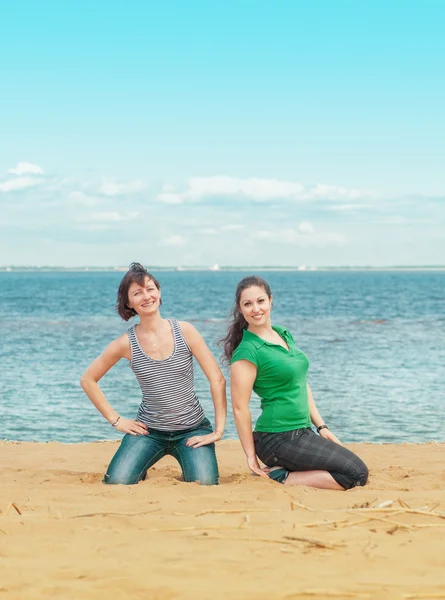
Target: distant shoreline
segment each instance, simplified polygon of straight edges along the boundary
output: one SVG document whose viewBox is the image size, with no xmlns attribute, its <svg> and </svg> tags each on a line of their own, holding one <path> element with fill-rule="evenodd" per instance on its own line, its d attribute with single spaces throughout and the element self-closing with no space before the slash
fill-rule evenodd
<svg viewBox="0 0 445 600">
<path fill-rule="evenodd" d="M 147 265 L 147 268 L 152 271 L 171 272 L 249 272 L 254 271 L 287 272 L 314 273 L 312 272 L 358 272 L 423 271 L 429 272 L 436 271 L 445 271 L 445 265 L 429 266 L 389 266 L 385 267 L 369 266 L 341 266 L 337 267 L 327 266 L 316 267 L 286 266 L 218 266 L 217 268 L 205 266 L 183 266 L 179 267 L 167 266 Z M 40 267 L 32 266 L 0 266 L 0 273 L 31 272 L 29 273 L 50 272 L 126 272 L 129 267 L 123 266 L 116 267 L 84 266 L 71 267 L 55 266 L 44 266 Z"/>
</svg>

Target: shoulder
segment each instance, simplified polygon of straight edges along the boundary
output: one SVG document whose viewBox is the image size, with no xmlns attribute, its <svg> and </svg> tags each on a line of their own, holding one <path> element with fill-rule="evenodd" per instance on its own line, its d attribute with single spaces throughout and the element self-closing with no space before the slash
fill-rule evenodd
<svg viewBox="0 0 445 600">
<path fill-rule="evenodd" d="M 201 338 L 201 336 L 195 326 L 188 322 L 184 321 L 180 321 L 173 319 L 172 320 L 173 323 L 176 322 L 180 329 L 187 342 L 190 338 L 191 340 Z"/>
<path fill-rule="evenodd" d="M 292 335 L 289 330 L 285 327 L 280 325 L 274 325 L 273 328 L 274 329 L 279 333 L 279 335 L 290 340 L 294 343 L 294 339 Z"/>
<path fill-rule="evenodd" d="M 126 332 L 111 342 L 105 349 L 104 354 L 108 354 L 108 355 L 117 357 L 121 357 L 125 356 L 129 347 L 129 342 L 128 333 Z"/>
<path fill-rule="evenodd" d="M 231 364 L 241 360 L 246 360 L 258 366 L 259 360 L 259 350 L 256 345 L 251 340 L 243 339 L 234 351 L 231 360 Z"/>
<path fill-rule="evenodd" d="M 190 323 L 185 321 L 180 321 L 175 319 L 171 319 L 171 321 L 175 322 L 179 325 L 181 329 L 184 334 L 189 333 L 198 333 L 197 329 Z"/>
<path fill-rule="evenodd" d="M 286 327 L 279 325 L 273 325 L 273 329 L 277 331 L 278 333 L 282 334 L 286 334 L 291 335 L 289 331 Z"/>
<path fill-rule="evenodd" d="M 176 321 L 188 346 L 193 350 L 193 347 L 198 348 L 202 346 L 205 346 L 205 342 L 201 335 L 194 325 L 188 322 L 182 321 Z"/>
</svg>

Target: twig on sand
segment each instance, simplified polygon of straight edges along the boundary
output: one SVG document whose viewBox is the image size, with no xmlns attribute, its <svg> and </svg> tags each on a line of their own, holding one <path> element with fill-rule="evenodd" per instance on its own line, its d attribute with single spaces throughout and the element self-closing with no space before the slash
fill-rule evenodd
<svg viewBox="0 0 445 600">
<path fill-rule="evenodd" d="M 251 537 L 247 538 L 219 536 L 211 535 L 201 539 L 216 539 L 237 542 L 241 541 L 254 542 L 271 543 L 285 545 L 296 546 L 295 542 L 302 542 L 307 543 L 313 546 L 329 549 L 334 549 L 346 544 L 332 544 L 320 542 L 314 539 L 308 538 L 289 536 L 284 536 L 284 539 L 256 538 Z"/>
<path fill-rule="evenodd" d="M 3 535 L 8 535 L 7 532 L 2 529 L 0 529 L 0 533 L 5 534 Z"/>
<path fill-rule="evenodd" d="M 409 509 L 406 509 L 406 512 L 412 514 L 418 514 L 432 516 L 439 517 L 437 518 L 445 519 L 445 515 L 444 513 L 440 513 L 433 510 L 410 509 Z"/>
<path fill-rule="evenodd" d="M 387 513 L 390 515 L 405 513 L 408 514 L 418 514 L 423 515 L 434 516 L 440 518 L 445 519 L 445 513 L 441 513 L 431 510 L 416 509 L 406 508 L 351 508 L 346 510 L 349 512 L 358 512 L 367 513 L 378 512 Z"/>
<path fill-rule="evenodd" d="M 318 540 L 312 538 L 308 538 L 296 536 L 285 535 L 284 538 L 288 540 L 295 541 L 305 542 L 317 547 L 329 549 L 334 549 L 338 547 L 342 547 L 347 544 L 339 543 L 333 544 L 326 542 L 322 542 Z"/>
<path fill-rule="evenodd" d="M 150 529 L 150 531 L 155 532 L 173 532 L 190 531 L 225 530 L 241 529 L 247 523 L 244 520 L 240 525 L 236 526 L 204 526 L 206 525 L 198 526 L 189 526 L 173 528 L 162 528 Z"/>
<path fill-rule="evenodd" d="M 6 513 L 8 516 L 12 508 L 14 508 L 16 512 L 20 515 L 22 515 L 22 513 L 20 509 L 18 507 L 14 502 L 10 502 L 7 509 Z"/>
<path fill-rule="evenodd" d="M 342 524 L 346 523 L 350 523 L 350 521 L 346 520 L 325 520 L 327 521 L 309 522 L 310 523 L 304 522 L 294 523 L 293 526 L 294 529 L 297 526 L 312 527 L 327 525 L 334 525 L 334 527 L 337 527 Z"/>
<path fill-rule="evenodd" d="M 382 502 L 375 507 L 376 509 L 380 509 L 387 508 L 392 506 L 394 502 L 393 500 L 388 500 Z"/>
<path fill-rule="evenodd" d="M 83 518 L 99 516 L 123 516 L 132 517 L 146 514 L 156 512 L 160 510 L 160 507 L 155 509 L 149 510 L 134 513 L 116 512 L 102 512 L 88 513 L 75 515 L 68 517 L 72 519 L 77 518 Z"/>
<path fill-rule="evenodd" d="M 336 590 L 326 589 L 309 589 L 287 595 L 286 598 L 297 598 L 303 596 L 312 596 L 333 597 L 337 597 L 344 598 L 348 597 L 355 598 L 371 598 L 370 594 L 366 593 L 351 591 Z"/>
<path fill-rule="evenodd" d="M 271 509 L 251 508 L 247 509 L 249 510 L 243 509 L 224 509 L 206 510 L 202 512 L 196 514 L 195 517 L 201 516 L 209 514 L 234 514 L 256 512 L 279 512 L 279 509 Z"/>
<path fill-rule="evenodd" d="M 294 500 L 292 500 L 291 503 L 291 510 L 294 510 L 295 505 L 296 506 L 303 509 L 307 510 L 311 512 L 315 512 L 314 509 L 308 507 L 303 504 L 298 502 Z"/>
<path fill-rule="evenodd" d="M 400 505 L 404 508 L 410 509 L 411 508 L 405 501 L 400 498 L 397 499 L 399 500 L 397 500 Z"/>
<path fill-rule="evenodd" d="M 371 551 L 371 550 L 375 548 L 375 546 L 373 543 L 372 539 L 370 538 L 367 543 L 363 549 L 363 551 L 366 557 L 371 560 L 374 561 L 375 558 L 372 556 Z"/>
<path fill-rule="evenodd" d="M 423 593 L 415 594 L 417 593 L 411 594 L 411 593 L 403 595 L 403 598 L 411 600 L 422 599 L 428 599 L 445 598 L 445 593 L 443 592 L 432 592 L 428 593 Z"/>
</svg>

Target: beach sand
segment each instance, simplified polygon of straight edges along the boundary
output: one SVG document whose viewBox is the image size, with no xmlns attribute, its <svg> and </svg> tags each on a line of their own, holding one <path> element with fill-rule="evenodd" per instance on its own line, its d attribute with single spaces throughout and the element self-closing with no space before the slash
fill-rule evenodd
<svg viewBox="0 0 445 600">
<path fill-rule="evenodd" d="M 219 486 L 208 487 L 182 482 L 179 468 L 173 459 L 165 458 L 150 470 L 150 478 L 136 486 L 105 486 L 100 479 L 118 443 L 112 442 L 77 444 L 0 442 L 0 599 L 86 599 L 235 599 L 370 598 L 374 599 L 445 598 L 445 444 L 383 445 L 360 444 L 348 446 L 366 460 L 371 472 L 368 486 L 344 492 L 324 491 L 301 487 L 288 487 L 248 474 L 239 442 L 223 441 L 217 447 L 221 477 Z"/>
</svg>

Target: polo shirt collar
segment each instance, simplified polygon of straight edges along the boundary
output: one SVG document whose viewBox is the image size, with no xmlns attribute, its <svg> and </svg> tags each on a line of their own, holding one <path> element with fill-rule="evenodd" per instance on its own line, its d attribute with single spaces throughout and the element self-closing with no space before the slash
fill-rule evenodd
<svg viewBox="0 0 445 600">
<path fill-rule="evenodd" d="M 276 344 L 272 344 L 261 338 L 255 334 L 246 329 L 244 329 L 243 334 L 243 340 L 245 340 L 249 341 L 258 349 L 267 344 L 268 345 L 274 345 Z M 287 334 L 287 329 L 283 328 L 283 334 Z M 272 325 L 272 328 L 276 330 Z"/>
</svg>

